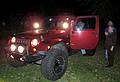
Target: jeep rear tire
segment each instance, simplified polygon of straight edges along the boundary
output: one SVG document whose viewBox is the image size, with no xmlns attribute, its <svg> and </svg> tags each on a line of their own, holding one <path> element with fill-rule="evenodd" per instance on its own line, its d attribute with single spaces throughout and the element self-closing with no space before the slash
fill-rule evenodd
<svg viewBox="0 0 120 82">
<path fill-rule="evenodd" d="M 12 59 L 8 54 L 7 59 L 8 64 L 14 67 L 20 67 L 26 65 L 25 61 L 23 61 L 16 59 Z"/>
<path fill-rule="evenodd" d="M 67 53 L 66 55 L 64 51 L 60 49 L 55 49 L 53 48 L 48 51 L 48 55 L 42 60 L 42 64 L 41 69 L 43 76 L 48 79 L 54 81 L 60 79 L 62 77 L 66 70 L 68 62 L 68 57 Z"/>
<path fill-rule="evenodd" d="M 87 50 L 87 53 L 91 56 L 93 56 L 95 54 L 96 50 L 97 49 L 93 49 L 91 50 Z"/>
</svg>

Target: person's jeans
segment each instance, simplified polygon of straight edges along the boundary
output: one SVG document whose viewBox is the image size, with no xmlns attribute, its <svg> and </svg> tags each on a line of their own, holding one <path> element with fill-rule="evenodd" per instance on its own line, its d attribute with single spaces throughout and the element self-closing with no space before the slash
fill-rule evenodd
<svg viewBox="0 0 120 82">
<path fill-rule="evenodd" d="M 114 56 L 113 51 L 111 51 L 107 49 L 105 49 L 105 60 L 107 61 L 108 65 L 113 65 L 114 60 Z"/>
<path fill-rule="evenodd" d="M 106 48 L 104 52 L 105 60 L 108 61 L 108 50 Z"/>
</svg>

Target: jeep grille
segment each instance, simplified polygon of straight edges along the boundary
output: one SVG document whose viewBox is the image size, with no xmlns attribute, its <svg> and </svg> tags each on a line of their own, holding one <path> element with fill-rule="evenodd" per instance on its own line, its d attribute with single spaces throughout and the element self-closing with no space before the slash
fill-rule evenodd
<svg viewBox="0 0 120 82">
<path fill-rule="evenodd" d="M 16 40 L 17 44 L 19 44 L 30 45 L 30 40 L 28 39 L 18 39 Z"/>
</svg>

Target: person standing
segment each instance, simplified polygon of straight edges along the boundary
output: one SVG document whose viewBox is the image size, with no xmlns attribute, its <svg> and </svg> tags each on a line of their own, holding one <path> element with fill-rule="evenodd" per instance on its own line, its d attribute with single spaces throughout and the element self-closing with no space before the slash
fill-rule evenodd
<svg viewBox="0 0 120 82">
<path fill-rule="evenodd" d="M 117 41 L 117 32 L 115 27 L 114 26 L 113 22 L 110 20 L 108 23 L 107 29 L 106 27 L 105 30 L 105 37 L 106 35 L 105 44 L 105 54 L 104 52 L 107 63 L 106 67 L 112 67 L 114 63 L 114 53 Z"/>
</svg>

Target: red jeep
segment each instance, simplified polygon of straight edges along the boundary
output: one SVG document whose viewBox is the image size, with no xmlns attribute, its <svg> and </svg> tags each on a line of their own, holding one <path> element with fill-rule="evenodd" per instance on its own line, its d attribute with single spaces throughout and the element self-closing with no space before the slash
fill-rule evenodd
<svg viewBox="0 0 120 82">
<path fill-rule="evenodd" d="M 41 65 L 41 69 L 42 73 L 47 79 L 55 81 L 61 78 L 65 72 L 67 67 L 69 52 L 72 50 L 76 50 L 80 51 L 83 55 L 94 55 L 97 45 L 99 38 L 99 17 L 97 16 L 85 16 L 73 17 L 65 16 L 61 16 L 59 17 L 55 17 L 47 19 L 44 19 L 49 21 L 45 22 L 47 21 L 43 21 L 47 24 L 40 25 L 36 22 L 33 26 L 35 27 L 35 30 L 23 32 L 17 34 L 9 40 L 8 45 L 9 45 L 9 49 L 7 51 L 7 59 L 10 65 L 14 66 L 15 67 L 22 66 L 28 63 L 33 63 Z M 42 27 L 48 27 L 48 29 L 44 28 L 40 29 Z"/>
</svg>

